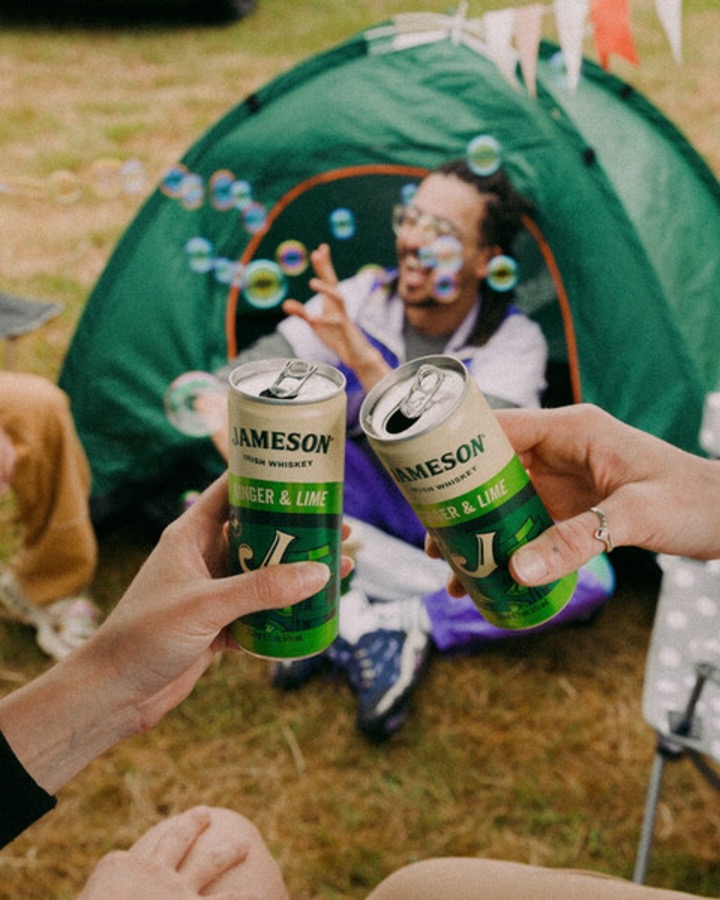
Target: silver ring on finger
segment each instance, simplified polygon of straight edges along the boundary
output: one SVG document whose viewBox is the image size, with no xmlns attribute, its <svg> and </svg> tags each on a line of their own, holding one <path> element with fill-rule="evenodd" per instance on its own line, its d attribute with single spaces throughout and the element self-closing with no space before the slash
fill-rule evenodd
<svg viewBox="0 0 720 900">
<path fill-rule="evenodd" d="M 588 510 L 596 515 L 599 521 L 599 525 L 594 532 L 594 537 L 605 545 L 606 552 L 611 552 L 614 546 L 609 529 L 607 517 L 603 510 L 599 507 L 592 507 Z"/>
</svg>

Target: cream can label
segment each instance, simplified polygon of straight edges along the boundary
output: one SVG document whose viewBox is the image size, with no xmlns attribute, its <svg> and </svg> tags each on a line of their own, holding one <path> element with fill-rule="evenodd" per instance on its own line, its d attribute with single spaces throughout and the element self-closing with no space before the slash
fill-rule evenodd
<svg viewBox="0 0 720 900">
<path fill-rule="evenodd" d="M 531 588 L 517 584 L 509 573 L 508 562 L 513 552 L 553 524 L 523 467 L 479 388 L 461 363 L 451 357 L 435 356 L 413 361 L 392 372 L 368 394 L 361 411 L 361 422 L 372 447 L 428 531 L 433 535 L 448 562 L 484 617 L 493 624 L 508 629 L 527 629 L 553 618 L 566 604 L 574 591 L 577 578 L 575 574 L 547 585 Z"/>
<path fill-rule="evenodd" d="M 291 607 L 257 612 L 241 617 L 230 628 L 238 643 L 252 654 L 277 659 L 301 658 L 322 652 L 337 636 L 342 520 L 345 428 L 345 381 L 339 370 L 298 360 L 268 360 L 240 366 L 230 374 L 230 563 L 233 572 L 248 572 L 264 566 L 302 560 L 324 561 L 333 573 L 324 590 Z"/>
</svg>

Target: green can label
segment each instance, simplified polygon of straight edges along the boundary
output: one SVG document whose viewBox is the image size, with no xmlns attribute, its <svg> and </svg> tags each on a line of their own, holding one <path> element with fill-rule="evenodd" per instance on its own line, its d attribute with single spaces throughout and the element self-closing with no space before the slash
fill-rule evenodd
<svg viewBox="0 0 720 900">
<path fill-rule="evenodd" d="M 337 636 L 341 549 L 345 433 L 345 379 L 338 370 L 297 360 L 267 360 L 243 365 L 231 373 L 229 498 L 230 510 L 230 565 L 232 572 L 245 573 L 267 566 L 303 560 L 321 561 L 329 566 L 332 575 L 324 590 L 288 608 L 260 611 L 243 616 L 230 626 L 236 642 L 251 654 L 277 659 L 303 658 L 324 651 Z"/>
<path fill-rule="evenodd" d="M 341 549 L 342 483 L 303 483 L 258 481 L 230 475 L 230 552 L 234 571 L 249 572 L 261 567 L 300 560 L 315 560 L 327 564 L 333 573 L 339 571 Z M 293 606 L 249 614 L 236 621 L 230 629 L 238 643 L 257 655 L 282 659 L 314 655 L 327 647 L 337 635 L 338 589 L 332 578 L 323 591 Z"/>
<path fill-rule="evenodd" d="M 577 580 L 576 574 L 549 584 L 531 588 L 518 584 L 510 575 L 508 567 L 509 558 L 516 549 L 538 536 L 553 523 L 535 491 L 525 470 L 515 456 L 497 476 L 452 500 L 434 504 L 416 506 L 415 510 L 420 519 L 436 540 L 453 570 L 485 617 L 494 624 L 511 629 L 532 627 L 549 619 L 562 609 L 572 594 Z"/>
</svg>

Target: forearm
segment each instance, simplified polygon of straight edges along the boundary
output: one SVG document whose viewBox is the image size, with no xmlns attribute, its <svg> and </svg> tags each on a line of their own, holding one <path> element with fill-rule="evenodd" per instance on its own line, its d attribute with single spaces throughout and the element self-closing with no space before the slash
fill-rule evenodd
<svg viewBox="0 0 720 900">
<path fill-rule="evenodd" d="M 587 460 L 595 473 L 596 496 L 590 505 L 600 505 L 608 517 L 613 537 L 617 545 L 636 546 L 655 552 L 706 559 L 720 558 L 720 463 L 685 451 L 654 436 L 621 423 L 616 424 L 605 414 L 603 433 L 588 447 Z"/>
<path fill-rule="evenodd" d="M 99 660 L 98 654 L 80 648 L 68 658 L 58 663 L 37 679 L 0 700 L 0 729 L 19 760 L 35 781 L 50 794 L 54 794 L 88 764 L 120 739 L 138 731 L 138 711 L 120 696 L 117 679 Z"/>
<path fill-rule="evenodd" d="M 665 508 L 657 510 L 659 517 L 663 519 L 667 530 L 657 542 L 658 551 L 704 559 L 720 559 L 720 462 L 690 455 L 682 457 L 682 465 L 670 468 L 667 475 L 667 495 Z"/>
</svg>

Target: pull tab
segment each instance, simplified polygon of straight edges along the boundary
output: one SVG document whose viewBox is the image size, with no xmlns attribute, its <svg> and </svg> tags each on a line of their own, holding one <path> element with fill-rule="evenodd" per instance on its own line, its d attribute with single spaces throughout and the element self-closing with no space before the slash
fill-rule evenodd
<svg viewBox="0 0 720 900">
<path fill-rule="evenodd" d="M 295 399 L 305 383 L 317 369 L 317 365 L 301 360 L 289 360 L 271 386 L 260 392 L 259 396 L 264 397 L 284 399 Z"/>
<path fill-rule="evenodd" d="M 435 395 L 446 376 L 440 370 L 430 365 L 422 365 L 418 370 L 414 380 L 406 396 L 386 420 L 385 427 L 390 434 L 397 434 L 403 432 L 416 422 L 432 403 Z"/>
</svg>

